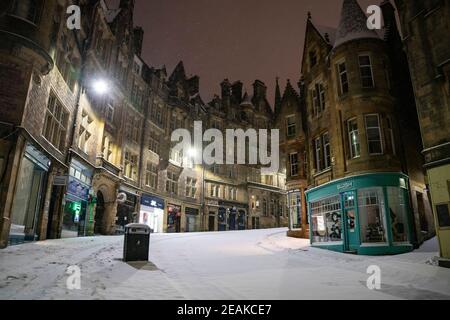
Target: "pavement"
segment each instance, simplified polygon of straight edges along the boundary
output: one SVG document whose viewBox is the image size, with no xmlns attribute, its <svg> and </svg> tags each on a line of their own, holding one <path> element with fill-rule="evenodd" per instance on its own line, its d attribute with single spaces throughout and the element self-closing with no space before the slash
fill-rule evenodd
<svg viewBox="0 0 450 320">
<path fill-rule="evenodd" d="M 126 263 L 122 261 L 123 251 L 123 236 L 80 238 L 53 240 L 15 246 L 0 251 L 0 299 L 53 300 L 174 300 L 270 300 L 286 299 L 290 300 L 305 299 L 450 299 L 450 270 L 436 267 L 437 245 L 435 239 L 429 241 L 419 250 L 406 254 L 394 256 L 372 257 L 343 254 L 310 247 L 308 240 L 286 238 L 286 228 L 229 232 L 172 234 L 151 234 L 150 263 Z M 381 290 L 370 290 L 367 286 L 367 281 L 370 276 L 367 272 L 370 266 L 377 266 L 381 272 Z M 68 286 L 68 280 L 75 279 L 67 272 L 70 267 L 80 268 L 80 289 Z"/>
</svg>

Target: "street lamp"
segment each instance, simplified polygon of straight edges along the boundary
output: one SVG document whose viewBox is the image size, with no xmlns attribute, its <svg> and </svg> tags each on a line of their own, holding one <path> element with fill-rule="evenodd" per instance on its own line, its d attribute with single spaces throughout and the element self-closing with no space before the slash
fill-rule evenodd
<svg viewBox="0 0 450 320">
<path fill-rule="evenodd" d="M 97 94 L 102 95 L 106 94 L 109 90 L 109 86 L 108 82 L 102 79 L 98 79 L 94 81 L 93 80 L 92 87 Z"/>
<path fill-rule="evenodd" d="M 201 161 L 202 173 L 202 191 L 201 202 L 202 208 L 201 221 L 201 230 L 205 232 L 204 227 L 205 223 L 204 218 L 205 220 L 205 211 L 206 207 L 205 202 L 205 167 L 203 161 Z M 193 161 L 198 158 L 202 159 L 202 155 L 198 154 L 202 152 L 197 150 L 193 147 L 192 147 L 187 150 L 187 156 Z"/>
</svg>

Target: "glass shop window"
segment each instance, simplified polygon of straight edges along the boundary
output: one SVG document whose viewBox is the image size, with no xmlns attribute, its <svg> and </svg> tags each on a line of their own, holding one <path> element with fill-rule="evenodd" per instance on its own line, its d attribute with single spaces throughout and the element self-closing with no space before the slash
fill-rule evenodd
<svg viewBox="0 0 450 320">
<path fill-rule="evenodd" d="M 385 220 L 385 213 L 383 193 L 382 188 L 370 188 L 366 189 L 360 189 L 358 201 L 359 209 L 359 216 L 361 232 L 361 238 L 363 243 L 386 243 L 387 239 L 386 235 Z"/>
<path fill-rule="evenodd" d="M 331 242 L 343 241 L 342 224 L 342 215 L 340 198 L 338 195 L 333 197 L 316 202 L 310 204 L 312 228 L 312 243 Z"/>
<path fill-rule="evenodd" d="M 394 187 L 388 187 L 387 190 L 388 195 L 389 211 L 389 215 L 391 223 L 393 239 L 394 242 L 408 242 L 408 233 L 406 216 L 407 214 L 407 210 L 405 197 L 403 189 Z"/>
</svg>

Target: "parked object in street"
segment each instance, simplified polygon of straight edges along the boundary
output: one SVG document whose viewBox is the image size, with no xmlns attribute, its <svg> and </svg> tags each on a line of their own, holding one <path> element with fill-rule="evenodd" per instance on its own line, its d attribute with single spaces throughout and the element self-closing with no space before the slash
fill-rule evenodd
<svg viewBox="0 0 450 320">
<path fill-rule="evenodd" d="M 151 229 L 147 225 L 141 224 L 127 224 L 125 228 L 124 251 L 123 258 L 125 262 L 136 261 L 149 261 L 149 251 L 150 237 Z"/>
</svg>

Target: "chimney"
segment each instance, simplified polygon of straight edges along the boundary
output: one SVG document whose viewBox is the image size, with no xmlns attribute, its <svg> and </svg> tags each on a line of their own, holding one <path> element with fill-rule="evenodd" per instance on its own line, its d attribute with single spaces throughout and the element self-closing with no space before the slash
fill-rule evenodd
<svg viewBox="0 0 450 320">
<path fill-rule="evenodd" d="M 139 56 L 141 56 L 142 52 L 143 41 L 144 35 L 144 30 L 140 27 L 135 27 L 133 31 L 134 35 L 133 34 L 134 44 L 134 53 Z"/>
<path fill-rule="evenodd" d="M 230 97 L 231 93 L 231 85 L 228 79 L 225 79 L 221 84 L 222 94 L 222 98 L 225 98 Z"/>
<path fill-rule="evenodd" d="M 257 99 L 261 99 L 266 98 L 267 87 L 265 85 L 262 81 L 258 80 L 256 80 L 253 85 L 254 91 L 254 98 Z"/>
<path fill-rule="evenodd" d="M 232 95 L 234 99 L 235 102 L 240 103 L 242 102 L 242 98 L 243 84 L 241 81 L 237 81 L 232 84 Z"/>
</svg>

